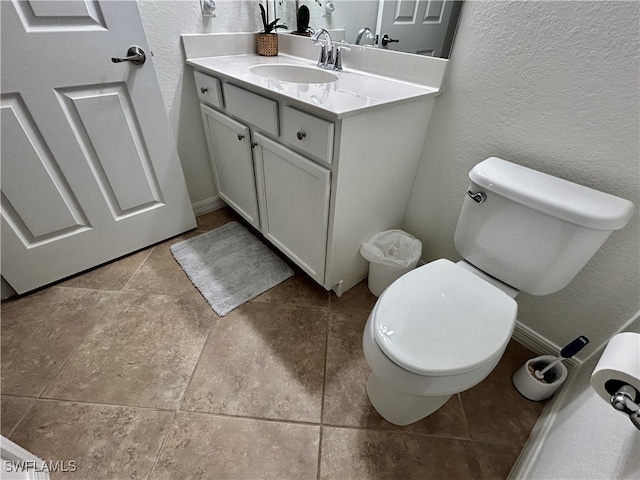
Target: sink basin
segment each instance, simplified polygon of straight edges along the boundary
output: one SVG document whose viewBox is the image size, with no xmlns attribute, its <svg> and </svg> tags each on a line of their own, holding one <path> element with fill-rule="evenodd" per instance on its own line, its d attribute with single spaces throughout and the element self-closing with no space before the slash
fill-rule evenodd
<svg viewBox="0 0 640 480">
<path fill-rule="evenodd" d="M 338 76 L 331 72 L 319 68 L 300 65 L 274 64 L 265 64 L 261 65 L 256 65 L 249 68 L 252 73 L 269 79 L 295 83 L 305 83 L 309 84 L 324 83 L 329 83 L 338 80 Z"/>
</svg>

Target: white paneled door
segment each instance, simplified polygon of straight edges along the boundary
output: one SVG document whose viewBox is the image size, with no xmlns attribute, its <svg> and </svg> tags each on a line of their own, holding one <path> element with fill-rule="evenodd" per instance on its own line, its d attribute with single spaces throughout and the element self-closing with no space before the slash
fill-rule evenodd
<svg viewBox="0 0 640 480">
<path fill-rule="evenodd" d="M 394 50 L 438 57 L 442 56 L 445 39 L 455 5 L 453 0 L 385 0 L 380 4 L 377 31 L 380 35 L 380 42 L 383 47 Z M 387 41 L 382 37 L 387 36 Z"/>
<path fill-rule="evenodd" d="M 18 293 L 23 293 L 129 253 L 192 228 L 195 222 L 177 152 L 162 99 L 157 78 L 135 1 L 24 1 L 1 1 L 1 141 L 2 275 Z M 111 57 L 126 57 L 131 46 L 141 47 L 147 58 L 141 65 L 126 60 L 115 64 Z"/>
</svg>

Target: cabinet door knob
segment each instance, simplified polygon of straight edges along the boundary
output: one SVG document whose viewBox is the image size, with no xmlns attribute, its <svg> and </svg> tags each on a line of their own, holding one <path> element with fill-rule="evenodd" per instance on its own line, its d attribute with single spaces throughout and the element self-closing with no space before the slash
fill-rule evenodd
<svg viewBox="0 0 640 480">
<path fill-rule="evenodd" d="M 200 90 L 202 94 L 206 94 L 204 93 L 208 92 L 208 88 L 202 87 L 201 86 Z"/>
<path fill-rule="evenodd" d="M 251 147 L 254 148 L 259 145 L 258 144 L 257 142 L 256 142 L 251 142 Z"/>
<path fill-rule="evenodd" d="M 302 131 L 298 131 L 296 135 L 298 139 L 298 140 L 302 140 L 306 137 L 306 133 L 305 132 L 301 130 Z"/>
<path fill-rule="evenodd" d="M 239 141 L 243 140 L 245 137 L 245 135 L 243 134 L 238 134 L 237 137 Z"/>
</svg>

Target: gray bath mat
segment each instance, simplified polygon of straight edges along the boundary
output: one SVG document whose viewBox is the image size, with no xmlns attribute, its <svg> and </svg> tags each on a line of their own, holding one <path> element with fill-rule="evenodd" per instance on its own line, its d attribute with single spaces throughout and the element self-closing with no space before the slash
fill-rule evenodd
<svg viewBox="0 0 640 480">
<path fill-rule="evenodd" d="M 171 252 L 191 280 L 218 315 L 223 316 L 242 304 L 293 276 L 292 269 L 263 243 L 238 222 L 232 222 L 206 233 L 171 246 Z"/>
</svg>

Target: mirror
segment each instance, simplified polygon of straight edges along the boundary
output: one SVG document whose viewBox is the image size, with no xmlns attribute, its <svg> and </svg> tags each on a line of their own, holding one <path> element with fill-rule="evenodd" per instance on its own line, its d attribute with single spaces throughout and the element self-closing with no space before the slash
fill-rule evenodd
<svg viewBox="0 0 640 480">
<path fill-rule="evenodd" d="M 293 33 L 296 29 L 296 12 L 301 5 L 308 6 L 310 19 L 309 24 L 311 29 L 323 28 L 332 31 L 332 38 L 350 43 L 416 54 L 449 58 L 450 53 L 462 5 L 462 0 L 274 0 L 276 16 L 281 18 Z M 339 31 L 334 35 L 333 30 Z M 370 31 L 364 30 L 366 26 Z"/>
</svg>

